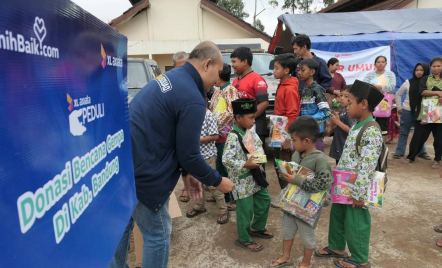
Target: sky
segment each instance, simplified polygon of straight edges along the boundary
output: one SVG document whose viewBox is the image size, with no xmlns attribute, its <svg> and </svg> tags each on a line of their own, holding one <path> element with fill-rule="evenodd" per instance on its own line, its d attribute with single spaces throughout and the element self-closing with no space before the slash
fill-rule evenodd
<svg viewBox="0 0 442 268">
<path fill-rule="evenodd" d="M 121 15 L 125 11 L 131 7 L 129 0 L 71 0 L 75 3 L 103 21 L 107 23 L 113 19 Z M 284 0 L 279 0 L 279 7 L 274 9 L 268 4 L 268 0 L 257 0 L 257 13 L 264 10 L 257 18 L 260 19 L 265 27 L 265 32 L 271 36 L 272 36 L 276 28 L 278 16 L 285 13 L 281 8 Z M 244 20 L 252 24 L 254 10 L 255 0 L 243 0 L 245 7 L 244 11 L 250 14 L 250 16 Z M 320 0 L 313 0 L 316 3 Z M 314 5 L 319 8 L 319 4 Z M 182 1 L 186 0 L 179 0 Z"/>
</svg>

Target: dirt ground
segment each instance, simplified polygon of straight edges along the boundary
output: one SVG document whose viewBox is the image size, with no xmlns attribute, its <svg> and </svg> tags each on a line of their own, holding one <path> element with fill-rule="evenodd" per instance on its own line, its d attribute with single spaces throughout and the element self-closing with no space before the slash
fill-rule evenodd
<svg viewBox="0 0 442 268">
<path fill-rule="evenodd" d="M 400 160 L 391 159 L 397 144 L 389 145 L 390 155 L 388 164 L 389 184 L 385 196 L 384 209 L 371 211 L 372 223 L 370 247 L 370 261 L 375 268 L 406 268 L 410 267 L 429 268 L 442 267 L 442 249 L 436 247 L 435 243 L 441 235 L 433 230 L 434 225 L 442 223 L 441 198 L 442 180 L 439 176 L 439 171 L 430 168 L 432 162 L 420 159 L 408 166 L 401 165 Z M 236 227 L 236 212 L 231 213 L 231 221 L 224 225 L 217 225 L 216 220 L 218 211 L 215 203 L 207 203 L 208 212 L 190 220 L 184 216 L 185 212 L 191 210 L 193 203 L 192 199 L 189 203 L 179 203 L 183 216 L 173 219 L 173 232 L 171 238 L 171 249 L 169 263 L 169 267 L 189 268 L 206 267 L 216 268 L 227 267 L 243 268 L 250 267 L 267 267 L 268 262 L 282 253 L 282 240 L 280 229 L 282 213 L 279 209 L 271 208 L 268 221 L 267 228 L 275 234 L 274 238 L 269 240 L 256 238 L 258 242 L 263 244 L 264 248 L 261 252 L 255 253 L 249 252 L 234 245 L 237 238 Z M 330 207 L 324 207 L 316 232 L 317 238 L 317 247 L 327 246 Z M 278 195 L 280 190 L 273 167 L 273 163 L 269 163 L 267 167 L 269 181 L 270 185 L 268 189 L 272 198 Z M 298 233 L 292 251 L 292 257 L 299 262 L 302 258 L 302 242 Z M 332 259 L 321 259 L 312 257 L 316 268 L 325 268 L 334 267 Z M 432 138 L 427 143 L 428 154 L 434 156 Z M 135 263 L 133 253 L 129 257 L 129 263 L 131 267 L 142 266 Z M 175 190 L 177 198 L 183 185 L 181 179 Z M 329 158 L 330 165 L 334 165 L 334 160 Z M 327 155 L 329 147 L 325 148 Z M 327 144 L 332 140 L 326 139 Z M 269 151 L 268 158 L 272 158 Z"/>
</svg>

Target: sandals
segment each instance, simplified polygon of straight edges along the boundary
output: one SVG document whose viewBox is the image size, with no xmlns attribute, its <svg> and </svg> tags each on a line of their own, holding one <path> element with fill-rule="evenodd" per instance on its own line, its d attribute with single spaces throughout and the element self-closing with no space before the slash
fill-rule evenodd
<svg viewBox="0 0 442 268">
<path fill-rule="evenodd" d="M 229 212 L 225 212 L 227 213 L 223 213 L 219 214 L 219 216 L 217 220 L 217 223 L 220 224 L 224 224 L 228 222 L 229 220 Z M 224 220 L 219 220 L 223 217 L 226 216 L 226 219 Z"/>
<path fill-rule="evenodd" d="M 227 203 L 227 207 L 228 211 L 235 211 L 236 209 L 236 204 L 231 204 L 232 203 L 228 204 Z M 233 205 L 234 207 L 231 206 Z"/>
<path fill-rule="evenodd" d="M 249 230 L 249 235 L 252 236 L 258 237 L 266 239 L 270 239 L 274 237 L 274 235 L 273 234 L 269 235 L 271 234 L 266 234 L 267 231 L 268 233 L 267 229 L 266 229 L 259 231 L 255 231 Z"/>
<path fill-rule="evenodd" d="M 440 241 L 442 242 L 442 238 L 436 242 L 436 246 L 440 248 L 442 248 L 442 246 L 437 243 Z"/>
<path fill-rule="evenodd" d="M 397 153 L 396 152 L 393 156 L 394 159 L 399 159 L 404 156 Z"/>
<path fill-rule="evenodd" d="M 439 227 L 442 227 L 442 225 L 437 225 L 439 226 L 435 226 L 434 229 L 436 232 L 441 233 L 442 233 L 442 229 Z"/>
<path fill-rule="evenodd" d="M 187 190 L 183 189 L 181 194 L 179 198 L 180 201 L 183 202 L 189 202 L 190 198 L 189 195 L 185 196 L 184 197 L 184 193 L 185 191 L 188 195 Z"/>
<path fill-rule="evenodd" d="M 431 160 L 432 158 L 427 154 L 422 154 L 420 155 L 419 155 L 416 157 L 427 160 Z"/>
<path fill-rule="evenodd" d="M 284 261 L 282 262 L 278 261 L 279 259 L 280 258 L 273 260 L 271 260 L 269 266 L 268 264 L 268 268 L 282 267 L 289 266 L 293 266 L 294 264 L 294 260 L 292 259 L 289 260 L 291 261 Z M 279 265 L 273 266 L 271 265 L 274 264 L 276 263 Z"/>
<path fill-rule="evenodd" d="M 204 213 L 208 211 L 205 209 L 202 211 L 194 209 L 193 208 L 191 212 L 187 212 L 186 215 L 187 218 L 192 218 Z M 192 213 L 194 214 L 189 214 Z"/>
<path fill-rule="evenodd" d="M 315 250 L 314 252 L 315 256 L 322 258 L 347 258 L 348 256 L 348 254 L 346 253 L 342 254 L 338 254 L 333 251 L 328 247 L 326 247 L 322 249 L 328 253 L 329 254 L 321 254 L 319 250 L 320 249 Z"/>
<path fill-rule="evenodd" d="M 236 240 L 235 243 L 235 245 L 245 249 L 252 252 L 258 252 L 262 250 L 264 246 L 260 245 L 253 240 L 252 240 L 248 242 L 241 242 L 240 240 Z M 259 247 L 257 248 L 252 248 L 248 247 L 251 245 L 259 245 Z"/>
<path fill-rule="evenodd" d="M 401 162 L 401 164 L 408 165 L 414 162 L 414 161 L 411 160 L 407 158 L 403 159 Z"/>
<path fill-rule="evenodd" d="M 309 266 L 302 266 L 300 262 L 297 266 L 294 267 L 297 268 L 314 268 L 314 265 L 312 264 Z"/>
<path fill-rule="evenodd" d="M 345 258 L 343 261 L 349 264 L 351 264 L 357 267 L 358 268 L 371 268 L 371 263 L 369 262 L 365 265 L 361 265 L 361 264 L 354 261 L 348 258 Z M 339 260 L 335 260 L 334 263 L 337 267 L 342 268 L 348 268 L 345 266 L 341 265 Z"/>
<path fill-rule="evenodd" d="M 439 169 L 440 167 L 440 161 L 434 161 L 431 167 L 433 169 Z"/>
</svg>

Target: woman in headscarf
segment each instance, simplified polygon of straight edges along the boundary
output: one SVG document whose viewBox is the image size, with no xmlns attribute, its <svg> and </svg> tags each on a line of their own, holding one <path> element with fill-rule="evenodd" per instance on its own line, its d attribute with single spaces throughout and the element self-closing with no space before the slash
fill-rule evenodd
<svg viewBox="0 0 442 268">
<path fill-rule="evenodd" d="M 434 140 L 433 144 L 435 152 L 435 156 L 434 161 L 431 167 L 434 169 L 440 169 L 440 162 L 442 158 L 442 144 L 441 140 L 442 136 L 442 124 L 440 123 L 440 118 L 432 119 L 438 122 L 432 122 L 428 115 L 429 113 L 424 115 L 424 105 L 420 104 L 425 100 L 430 100 L 434 99 L 438 102 L 437 106 L 439 106 L 442 99 L 442 81 L 441 77 L 442 69 L 442 57 L 436 57 L 432 59 L 430 66 L 432 75 L 425 76 L 421 79 L 419 89 L 419 97 L 417 105 L 417 110 L 419 114 L 415 123 L 415 131 L 409 147 L 409 154 L 406 159 L 402 160 L 402 164 L 408 164 L 415 161 L 415 158 L 427 140 L 431 132 L 433 134 Z"/>
<path fill-rule="evenodd" d="M 421 99 L 419 89 L 420 82 L 423 76 L 428 76 L 430 72 L 428 64 L 421 62 L 415 66 L 412 78 L 405 81 L 395 95 L 398 116 L 400 116 L 400 133 L 395 153 L 392 158 L 398 159 L 405 155 L 409 133 L 418 115 L 417 108 L 419 99 Z M 425 144 L 420 151 L 418 157 L 428 160 L 431 160 L 426 151 Z M 403 103 L 401 102 L 403 94 L 405 94 L 405 99 Z"/>
</svg>

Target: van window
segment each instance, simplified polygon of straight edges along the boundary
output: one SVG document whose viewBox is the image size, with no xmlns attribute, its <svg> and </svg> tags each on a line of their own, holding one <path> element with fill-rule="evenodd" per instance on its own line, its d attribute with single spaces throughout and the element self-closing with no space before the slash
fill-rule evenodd
<svg viewBox="0 0 442 268">
<path fill-rule="evenodd" d="M 155 65 L 151 65 L 153 71 L 155 76 L 156 77 L 162 74 L 161 73 L 161 72 L 159 68 L 157 68 L 159 67 Z"/>
<path fill-rule="evenodd" d="M 138 89 L 142 88 L 148 83 L 149 79 L 148 79 L 146 70 L 144 64 L 141 62 L 129 62 L 127 71 L 129 75 L 128 76 L 128 88 L 131 89 L 137 88 Z"/>
<path fill-rule="evenodd" d="M 252 69 L 254 71 L 257 73 L 262 75 L 267 74 L 272 74 L 273 72 L 274 71 L 269 69 L 270 62 L 274 59 L 273 55 L 267 54 L 253 54 Z M 230 54 L 223 54 L 223 62 L 228 64 L 231 65 L 231 63 Z M 234 73 L 234 71 L 232 67 L 232 76 Z"/>
</svg>

